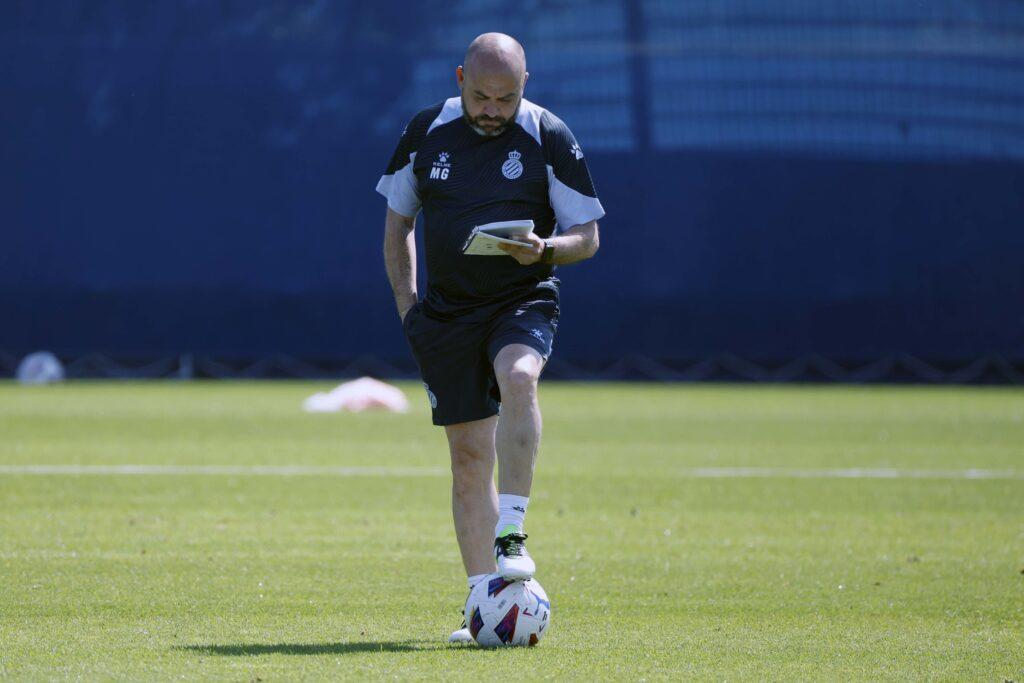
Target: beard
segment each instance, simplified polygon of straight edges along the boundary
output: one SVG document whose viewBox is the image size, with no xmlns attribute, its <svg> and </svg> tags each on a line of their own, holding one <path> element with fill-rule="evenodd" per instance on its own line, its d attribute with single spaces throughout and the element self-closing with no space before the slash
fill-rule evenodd
<svg viewBox="0 0 1024 683">
<path fill-rule="evenodd" d="M 471 117 L 466 107 L 463 94 L 460 98 L 462 108 L 463 118 L 470 127 L 478 134 L 487 137 L 495 137 L 500 135 L 506 131 L 511 123 L 517 117 L 522 98 L 517 104 L 516 108 L 511 117 L 507 118 L 482 116 Z M 485 128 L 480 124 L 489 124 L 492 128 Z"/>
</svg>

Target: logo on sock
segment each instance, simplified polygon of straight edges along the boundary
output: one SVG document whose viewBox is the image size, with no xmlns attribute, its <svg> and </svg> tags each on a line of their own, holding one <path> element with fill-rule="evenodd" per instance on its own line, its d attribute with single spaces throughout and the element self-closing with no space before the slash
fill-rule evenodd
<svg viewBox="0 0 1024 683">
<path fill-rule="evenodd" d="M 513 506 L 512 509 L 517 511 L 525 513 L 525 508 L 524 508 L 520 506 L 516 505 L 517 506 Z"/>
</svg>

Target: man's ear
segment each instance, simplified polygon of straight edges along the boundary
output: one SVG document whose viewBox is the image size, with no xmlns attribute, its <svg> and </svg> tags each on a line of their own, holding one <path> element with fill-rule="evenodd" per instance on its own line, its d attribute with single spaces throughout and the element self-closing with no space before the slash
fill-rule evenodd
<svg viewBox="0 0 1024 683">
<path fill-rule="evenodd" d="M 464 80 L 464 73 L 463 66 L 459 65 L 456 69 L 456 75 L 457 85 L 461 92 L 463 88 Z"/>
<path fill-rule="evenodd" d="M 524 77 L 523 86 L 524 90 L 529 77 L 529 72 L 524 72 Z"/>
</svg>

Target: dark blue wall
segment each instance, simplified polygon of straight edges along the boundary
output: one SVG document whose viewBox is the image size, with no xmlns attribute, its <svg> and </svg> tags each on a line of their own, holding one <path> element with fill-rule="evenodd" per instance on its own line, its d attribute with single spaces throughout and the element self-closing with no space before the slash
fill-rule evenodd
<svg viewBox="0 0 1024 683">
<path fill-rule="evenodd" d="M 0 349 L 17 354 L 32 349 L 147 357 L 185 352 L 252 358 L 277 353 L 320 358 L 407 357 L 380 257 L 384 202 L 372 190 L 409 114 L 454 92 L 452 71 L 467 40 L 488 27 L 512 31 L 525 42 L 532 74 L 527 95 L 564 117 L 580 139 L 607 210 L 597 259 L 563 269 L 563 319 L 555 349 L 561 358 L 583 360 L 638 354 L 662 358 L 698 358 L 725 352 L 763 360 L 814 354 L 864 360 L 900 351 L 935 360 L 964 360 L 991 353 L 1024 360 L 1024 13 L 1018 3 L 992 3 L 982 15 L 958 16 L 963 4 L 937 2 L 925 15 L 864 18 L 859 3 L 825 3 L 826 14 L 794 22 L 785 2 L 765 3 L 765 15 L 746 16 L 747 3 L 722 3 L 712 22 L 668 3 L 536 3 L 513 13 L 503 4 L 417 2 L 402 9 L 351 2 L 6 2 L 0 9 L 3 182 L 0 186 Z M 575 17 L 560 34 L 551 30 L 552 13 Z M 869 30 L 882 34 L 891 53 L 880 53 Z"/>
</svg>

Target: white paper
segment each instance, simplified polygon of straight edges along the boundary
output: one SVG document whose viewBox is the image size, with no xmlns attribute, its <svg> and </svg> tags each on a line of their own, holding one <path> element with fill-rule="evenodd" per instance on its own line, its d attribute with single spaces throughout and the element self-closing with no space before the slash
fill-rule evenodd
<svg viewBox="0 0 1024 683">
<path fill-rule="evenodd" d="M 497 246 L 502 243 L 517 244 L 523 244 L 520 240 L 510 238 L 527 235 L 533 232 L 534 224 L 532 220 L 520 220 L 518 221 L 506 221 L 490 223 L 475 227 L 472 232 L 463 249 L 463 253 L 469 255 L 508 255 Z"/>
</svg>

